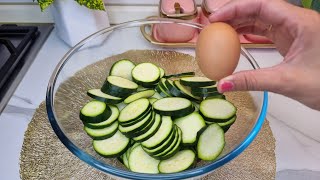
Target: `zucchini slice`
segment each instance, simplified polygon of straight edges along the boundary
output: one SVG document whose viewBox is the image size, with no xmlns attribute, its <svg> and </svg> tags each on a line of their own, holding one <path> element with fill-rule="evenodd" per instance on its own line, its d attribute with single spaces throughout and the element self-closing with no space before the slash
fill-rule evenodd
<svg viewBox="0 0 320 180">
<path fill-rule="evenodd" d="M 88 127 L 84 126 L 84 129 L 85 131 L 92 139 L 97 140 L 101 140 L 106 139 L 112 136 L 117 132 L 118 128 L 118 122 L 116 121 L 111 125 L 102 129 L 92 129 Z"/>
<path fill-rule="evenodd" d="M 194 151 L 190 149 L 185 149 L 178 152 L 172 157 L 168 159 L 160 161 L 158 168 L 160 173 L 174 173 L 183 171 L 188 169 L 193 166 L 196 160 L 196 155 Z"/>
<path fill-rule="evenodd" d="M 160 161 L 156 159 L 155 159 L 147 154 L 139 144 L 138 146 L 137 146 L 131 150 L 129 158 L 129 166 L 131 171 L 141 173 L 148 173 L 155 174 L 159 173 L 158 166 Z"/>
<path fill-rule="evenodd" d="M 203 160 L 210 161 L 215 160 L 220 154 L 222 152 L 225 145 L 225 138 L 223 129 L 217 124 L 215 123 L 210 125 L 209 125 L 198 132 L 199 139 L 197 143 L 197 149 L 198 157 Z"/>
<path fill-rule="evenodd" d="M 129 169 L 130 169 L 128 160 L 127 155 L 127 153 L 124 153 L 123 156 L 123 164 Z M 128 150 L 127 149 L 127 151 L 128 151 Z"/>
<path fill-rule="evenodd" d="M 161 78 L 158 84 L 159 87 L 163 90 L 169 95 L 171 96 L 169 97 L 173 96 L 168 88 L 165 83 L 166 79 L 165 78 Z"/>
<path fill-rule="evenodd" d="M 178 78 L 185 77 L 191 77 L 195 75 L 195 72 L 183 72 L 185 73 L 174 74 L 165 76 L 165 78 L 180 77 Z"/>
<path fill-rule="evenodd" d="M 111 116 L 106 120 L 99 123 L 84 123 L 85 126 L 92 129 L 101 129 L 107 127 L 111 125 L 116 121 L 118 117 L 120 112 L 119 111 L 117 107 L 112 105 L 108 105 L 111 110 Z"/>
<path fill-rule="evenodd" d="M 146 111 L 137 118 L 133 120 L 126 122 L 120 122 L 120 125 L 124 127 L 128 127 L 133 125 L 139 122 L 145 118 L 150 112 L 151 114 L 152 108 L 151 104 Z"/>
<path fill-rule="evenodd" d="M 115 76 L 108 76 L 107 79 L 103 85 L 101 89 L 102 92 L 110 95 L 122 98 L 122 97 L 126 97 L 137 90 L 138 86 L 136 83 L 124 78 Z"/>
<path fill-rule="evenodd" d="M 213 92 L 217 92 L 218 91 L 217 87 L 217 83 L 215 84 L 210 86 L 200 87 L 191 87 L 191 92 L 192 94 L 196 93 L 200 93 L 204 94 Z"/>
<path fill-rule="evenodd" d="M 130 138 L 132 138 L 132 136 L 134 133 L 139 131 L 146 127 L 150 122 L 153 118 L 154 116 L 154 112 L 150 112 L 146 117 L 137 123 L 133 124 L 132 126 L 124 127 L 120 125 L 119 128 L 120 132 L 129 137 Z"/>
<path fill-rule="evenodd" d="M 181 129 L 182 133 L 182 143 L 185 145 L 193 145 L 196 143 L 197 139 L 197 134 L 199 130 L 206 126 L 206 124 L 203 118 L 199 113 L 195 112 L 192 112 L 194 113 L 188 115 L 174 120 L 174 123 Z"/>
<path fill-rule="evenodd" d="M 167 116 L 162 116 L 162 122 L 160 127 L 158 131 L 151 137 L 147 140 L 142 142 L 141 144 L 146 148 L 153 149 L 151 148 L 155 148 L 162 144 L 169 136 L 171 132 L 173 129 L 173 123 L 171 117 Z"/>
<path fill-rule="evenodd" d="M 149 98 L 148 99 L 151 104 L 152 104 L 159 99 L 155 98 L 151 98 L 153 97 Z"/>
<path fill-rule="evenodd" d="M 155 88 L 155 91 L 160 94 L 161 97 L 170 97 L 172 96 L 158 84 Z"/>
<path fill-rule="evenodd" d="M 165 72 L 163 68 L 159 67 L 160 73 L 160 78 L 163 78 L 165 76 Z"/>
<path fill-rule="evenodd" d="M 165 82 L 165 84 L 168 89 L 173 96 L 178 97 L 188 98 L 188 96 L 184 94 L 184 93 L 180 91 L 181 90 L 177 88 L 174 84 L 172 80 L 167 79 Z"/>
<path fill-rule="evenodd" d="M 167 97 L 169 98 L 165 98 L 157 100 L 153 105 L 154 111 L 159 114 L 165 116 L 179 116 L 179 117 L 188 115 L 194 111 L 194 108 L 190 100 L 184 98 L 176 97 Z"/>
<path fill-rule="evenodd" d="M 102 140 L 93 140 L 93 147 L 96 152 L 100 155 L 104 157 L 118 157 L 125 153 L 127 149 L 130 145 L 130 139 L 125 136 L 119 131 L 117 131 L 112 137 Z"/>
<path fill-rule="evenodd" d="M 108 105 L 107 105 L 103 102 L 98 101 L 94 100 L 86 104 L 80 111 L 80 119 L 85 123 L 99 123 L 104 121 L 110 117 L 112 113 L 111 114 L 111 110 Z"/>
<path fill-rule="evenodd" d="M 121 125 L 122 122 L 123 123 L 133 121 L 141 117 L 146 112 L 147 112 L 151 105 L 148 99 L 142 98 L 143 99 L 139 99 L 129 104 L 125 107 L 122 110 L 119 115 L 118 119 Z"/>
<path fill-rule="evenodd" d="M 181 84 L 186 86 L 193 87 L 201 87 L 215 85 L 216 83 L 217 82 L 210 79 L 209 78 L 196 76 L 197 77 L 182 77 L 180 80 Z"/>
<path fill-rule="evenodd" d="M 187 98 L 195 101 L 199 101 L 203 99 L 200 97 L 198 97 L 192 94 L 190 88 L 182 85 L 179 80 L 175 80 L 174 83 L 174 84 Z"/>
<path fill-rule="evenodd" d="M 171 143 L 169 147 L 168 147 L 164 150 L 163 151 L 158 153 L 159 154 L 155 154 L 152 156 L 158 159 L 163 156 L 167 154 L 169 152 L 176 146 L 179 141 L 179 138 L 181 138 L 181 130 L 178 130 L 180 129 L 176 126 L 175 125 L 176 130 L 176 134 L 174 139 L 172 143 Z"/>
<path fill-rule="evenodd" d="M 131 72 L 132 70 L 135 66 L 135 64 L 131 61 L 127 59 L 123 59 L 114 63 L 111 68 L 110 71 L 109 75 L 114 76 L 118 76 L 129 80 L 132 81 L 132 77 Z"/>
<path fill-rule="evenodd" d="M 143 148 L 148 154 L 152 156 L 152 155 L 159 154 L 159 153 L 164 151 L 165 150 L 172 144 L 175 139 L 176 136 L 178 136 L 178 133 L 175 125 L 171 133 L 166 140 L 162 143 L 161 144 L 161 145 L 157 147 L 152 149 L 146 148 L 143 147 Z"/>
<path fill-rule="evenodd" d="M 217 91 L 213 92 L 205 93 L 196 92 L 192 92 L 193 95 L 196 96 L 203 98 L 211 97 L 214 96 L 212 97 L 217 97 L 217 95 L 221 95 L 222 94 Z"/>
<path fill-rule="evenodd" d="M 219 95 L 212 95 L 204 98 L 207 99 L 212 99 L 216 98 L 221 99 L 226 99 L 225 95 L 221 94 L 217 94 Z"/>
<path fill-rule="evenodd" d="M 141 91 L 127 97 L 124 101 L 124 103 L 128 103 L 127 104 L 139 99 L 144 98 L 148 98 L 154 95 L 155 91 L 153 90 L 143 90 L 145 91 Z"/>
<path fill-rule="evenodd" d="M 200 105 L 200 111 L 201 113 L 204 117 L 206 121 L 221 122 L 225 122 L 227 121 L 235 115 L 237 110 L 235 106 L 230 102 L 226 100 L 222 99 L 220 99 L 214 98 L 216 99 L 207 99 L 201 102 Z"/>
<path fill-rule="evenodd" d="M 169 159 L 170 158 L 176 154 L 180 149 L 181 148 L 182 136 L 182 132 L 179 127 L 178 130 L 179 135 L 178 140 L 174 147 L 171 149 L 165 154 L 161 155 L 157 155 L 156 159 L 157 158 L 159 158 L 161 160 Z"/>
<path fill-rule="evenodd" d="M 132 75 L 134 82 L 138 83 L 140 85 L 145 87 L 146 86 L 153 85 L 159 81 L 160 77 L 160 69 L 155 65 L 151 63 L 142 63 L 135 66 L 135 67 L 132 71 Z"/>
<path fill-rule="evenodd" d="M 91 89 L 87 91 L 87 95 L 92 98 L 96 100 L 104 102 L 110 104 L 117 104 L 121 102 L 122 102 L 122 98 L 113 96 L 110 95 L 102 92 L 101 89 Z"/>
<path fill-rule="evenodd" d="M 158 114 L 156 114 L 155 117 L 155 121 L 152 126 L 148 131 L 143 134 L 142 134 L 139 136 L 133 138 L 134 141 L 139 142 L 145 141 L 151 137 L 157 132 L 160 127 L 162 122 L 161 120 L 161 116 Z"/>
<path fill-rule="evenodd" d="M 237 116 L 236 115 L 229 120 L 225 122 L 221 123 L 217 123 L 224 131 L 225 132 L 229 131 L 228 130 L 231 126 L 236 120 Z"/>
</svg>

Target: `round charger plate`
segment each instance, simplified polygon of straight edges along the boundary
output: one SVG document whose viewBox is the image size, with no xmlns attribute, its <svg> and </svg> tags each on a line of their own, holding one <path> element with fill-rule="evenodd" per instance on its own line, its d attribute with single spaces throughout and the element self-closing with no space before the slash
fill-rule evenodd
<svg viewBox="0 0 320 180">
<path fill-rule="evenodd" d="M 26 131 L 21 153 L 20 158 L 20 175 L 22 179 L 107 179 L 112 179 L 114 178 L 88 165 L 72 154 L 60 141 L 53 131 L 47 117 L 45 103 L 42 103 L 36 111 Z M 175 62 L 171 61 L 168 72 L 182 69 L 186 70 L 192 66 L 196 66 L 192 56 L 172 51 L 137 50 L 128 52 L 110 57 L 86 67 L 78 72 L 63 83 L 59 88 L 57 92 L 63 94 L 69 90 L 68 97 L 59 97 L 57 101 L 60 107 L 60 112 L 57 108 L 57 115 L 66 109 L 61 105 L 70 103 L 70 93 L 75 94 L 71 98 L 80 97 L 74 101 L 73 106 L 81 107 L 88 98 L 85 94 L 80 96 L 78 90 L 84 93 L 86 89 L 98 87 L 111 66 L 110 65 L 117 60 L 125 58 L 142 61 L 153 59 L 161 59 L 160 63 L 162 67 L 166 66 L 168 60 L 190 60 L 184 67 L 175 67 Z M 251 179 L 249 180 L 275 179 L 276 168 L 275 151 L 275 140 L 272 134 L 268 121 L 265 121 L 264 125 L 256 138 L 246 150 L 235 159 L 201 179 L 229 179 L 236 180 Z M 226 98 L 230 100 L 238 107 L 237 120 L 226 134 L 226 141 L 231 142 L 233 137 L 240 133 L 238 131 L 246 126 L 245 120 L 250 118 L 255 113 L 255 107 L 252 99 L 249 93 L 245 92 L 226 93 Z M 82 129 L 81 121 L 79 119 L 79 124 L 68 123 L 75 133 L 70 134 L 76 139 L 83 139 L 83 142 L 90 142 L 90 138 L 86 135 Z M 105 161 L 120 168 L 125 168 L 115 159 L 109 159 Z M 86 77 L 92 84 L 83 83 L 82 78 Z M 70 118 L 78 118 L 78 112 L 73 114 L 69 114 Z"/>
</svg>

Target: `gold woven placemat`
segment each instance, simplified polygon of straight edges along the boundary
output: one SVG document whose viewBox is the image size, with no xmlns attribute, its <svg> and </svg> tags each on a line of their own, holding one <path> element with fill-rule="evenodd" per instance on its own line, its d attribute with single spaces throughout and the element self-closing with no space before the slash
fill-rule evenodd
<svg viewBox="0 0 320 180">
<path fill-rule="evenodd" d="M 71 179 L 81 180 L 96 179 L 112 179 L 111 177 L 88 165 L 76 157 L 62 144 L 53 131 L 48 121 L 47 115 L 44 102 L 42 103 L 36 111 L 26 131 L 21 153 L 20 158 L 20 175 L 23 180 L 36 179 L 60 180 Z M 153 61 L 165 69 L 168 74 L 184 71 L 193 70 L 200 74 L 193 57 L 185 54 L 169 51 L 137 50 L 139 51 L 130 51 L 102 60 L 81 70 L 64 82 L 59 88 L 57 94 L 67 94 L 67 96 L 56 98 L 57 110 L 57 115 L 67 122 L 62 122 L 70 132 L 68 135 L 76 140 L 81 140 L 80 146 L 90 154 L 94 152 L 90 146 L 90 139 L 82 130 L 81 122 L 78 118 L 78 109 L 89 99 L 85 97 L 85 90 L 89 88 L 98 87 L 114 61 L 123 58 L 128 58 L 135 62 Z M 201 179 L 245 180 L 266 180 L 275 179 L 276 168 L 275 153 L 275 140 L 272 134 L 268 121 L 266 121 L 257 137 L 247 149 L 240 155 L 232 161 Z M 255 108 L 251 97 L 248 93 L 240 92 L 234 93 L 226 94 L 228 100 L 232 101 L 238 108 L 237 117 L 237 121 L 226 134 L 226 145 L 225 149 L 232 148 L 233 142 L 243 135 L 243 129 L 251 129 L 247 127 L 254 114 Z M 70 99 L 80 94 L 83 94 L 70 106 Z M 101 160 L 120 166 L 113 160 L 106 160 Z M 85 83 L 82 82 L 84 77 L 86 77 Z M 70 98 L 70 93 L 75 95 Z M 188 63 L 176 63 L 180 61 Z"/>
</svg>

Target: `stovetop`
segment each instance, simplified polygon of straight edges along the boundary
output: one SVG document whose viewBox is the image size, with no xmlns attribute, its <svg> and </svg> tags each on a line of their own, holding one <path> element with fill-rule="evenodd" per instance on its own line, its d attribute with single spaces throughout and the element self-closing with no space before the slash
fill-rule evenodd
<svg viewBox="0 0 320 180">
<path fill-rule="evenodd" d="M 53 28 L 53 24 L 7 24 L 0 26 L 0 113 L 1 113 L 12 95 L 32 63 L 43 44 L 46 40 Z"/>
</svg>

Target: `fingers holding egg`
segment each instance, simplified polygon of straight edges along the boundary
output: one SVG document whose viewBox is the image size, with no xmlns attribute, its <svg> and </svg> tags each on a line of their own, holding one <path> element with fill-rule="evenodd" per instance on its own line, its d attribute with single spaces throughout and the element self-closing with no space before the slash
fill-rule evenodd
<svg viewBox="0 0 320 180">
<path fill-rule="evenodd" d="M 229 25 L 225 23 L 219 22 L 208 25 L 201 31 L 197 41 L 196 48 L 196 58 L 199 66 L 204 75 L 213 80 L 217 81 L 227 76 L 232 74 L 236 68 L 238 64 L 240 56 L 240 41 L 237 32 Z"/>
</svg>

